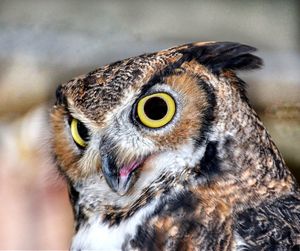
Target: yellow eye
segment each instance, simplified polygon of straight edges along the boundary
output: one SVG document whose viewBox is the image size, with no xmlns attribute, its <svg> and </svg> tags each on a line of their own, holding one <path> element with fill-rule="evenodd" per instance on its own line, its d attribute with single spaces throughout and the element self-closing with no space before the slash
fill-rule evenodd
<svg viewBox="0 0 300 251">
<path fill-rule="evenodd" d="M 158 128 L 163 126 L 170 122 L 174 116 L 176 111 L 176 105 L 174 99 L 169 94 L 165 93 L 155 93 L 148 96 L 146 96 L 139 100 L 137 106 L 137 114 L 141 122 L 146 126 L 150 128 Z"/>
<path fill-rule="evenodd" d="M 87 145 L 87 141 L 89 138 L 88 131 L 86 127 L 79 121 L 76 119 L 72 118 L 71 123 L 71 133 L 74 140 L 79 146 L 84 147 Z"/>
</svg>

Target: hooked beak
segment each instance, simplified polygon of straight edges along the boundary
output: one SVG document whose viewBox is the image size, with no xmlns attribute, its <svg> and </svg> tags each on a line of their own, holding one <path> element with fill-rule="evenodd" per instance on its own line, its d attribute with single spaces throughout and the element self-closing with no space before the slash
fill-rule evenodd
<svg viewBox="0 0 300 251">
<path fill-rule="evenodd" d="M 117 166 L 116 159 L 111 155 L 107 155 L 107 154 L 102 156 L 102 171 L 107 183 L 113 191 L 119 194 L 119 195 L 123 195 L 126 194 L 133 184 L 133 180 L 135 173 L 134 171 L 139 167 L 141 166 L 142 162 L 143 161 L 134 161 L 128 164 L 122 165 Z"/>
</svg>

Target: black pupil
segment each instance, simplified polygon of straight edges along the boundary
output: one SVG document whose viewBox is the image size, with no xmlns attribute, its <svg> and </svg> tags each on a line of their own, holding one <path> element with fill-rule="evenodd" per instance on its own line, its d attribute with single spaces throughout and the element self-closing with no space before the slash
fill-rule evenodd
<svg viewBox="0 0 300 251">
<path fill-rule="evenodd" d="M 78 120 L 77 126 L 78 132 L 81 137 L 84 141 L 88 141 L 89 139 L 88 129 L 79 121 Z"/>
<path fill-rule="evenodd" d="M 150 119 L 155 120 L 159 120 L 161 119 L 167 114 L 168 110 L 167 104 L 162 98 L 156 97 L 154 97 L 147 100 L 144 106 L 144 111 L 145 113 Z"/>
</svg>

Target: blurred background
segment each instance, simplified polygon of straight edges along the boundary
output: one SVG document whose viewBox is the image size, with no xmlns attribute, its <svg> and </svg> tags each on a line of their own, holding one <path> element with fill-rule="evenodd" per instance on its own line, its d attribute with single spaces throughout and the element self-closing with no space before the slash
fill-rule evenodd
<svg viewBox="0 0 300 251">
<path fill-rule="evenodd" d="M 281 151 L 288 165 L 297 177 L 300 178 L 300 1 L 286 0 L 219 1 L 179 0 L 142 1 L 138 0 L 100 1 L 86 1 L 74 0 L 70 1 L 0 0 L 0 202 L 0 249 L 67 249 L 71 240 L 73 219 L 64 182 L 57 173 L 52 163 L 47 140 L 49 136 L 48 112 L 54 101 L 54 92 L 57 85 L 79 75 L 116 60 L 189 42 L 213 40 L 242 42 L 259 48 L 258 55 L 264 59 L 265 65 L 262 70 L 239 75 L 248 82 L 248 91 L 251 102 L 259 114 Z"/>
</svg>

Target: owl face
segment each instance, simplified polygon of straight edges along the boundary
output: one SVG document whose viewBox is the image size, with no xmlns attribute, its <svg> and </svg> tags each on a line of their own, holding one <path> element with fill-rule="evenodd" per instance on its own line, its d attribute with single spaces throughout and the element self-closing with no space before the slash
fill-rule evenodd
<svg viewBox="0 0 300 251">
<path fill-rule="evenodd" d="M 196 165 L 203 155 L 203 146 L 208 134 L 212 132 L 211 122 L 214 118 L 213 110 L 216 103 L 215 93 L 218 89 L 218 72 L 225 69 L 247 67 L 252 68 L 251 63 L 257 65 L 257 58 L 247 52 L 254 50 L 251 47 L 232 43 L 199 43 L 186 45 L 151 54 L 147 54 L 121 61 L 108 65 L 61 85 L 57 90 L 57 101 L 52 111 L 53 143 L 57 162 L 62 173 L 66 176 L 68 181 L 79 189 L 86 189 L 93 190 L 93 195 L 98 198 L 120 201 L 120 197 L 127 198 L 136 196 L 154 182 L 159 182 L 159 178 L 167 174 L 183 180 L 188 169 Z M 235 60 L 230 64 L 229 59 L 234 54 L 240 61 Z"/>
<path fill-rule="evenodd" d="M 115 93 L 109 94 L 103 98 L 116 101 L 110 105 L 106 103 L 101 106 L 96 104 L 89 105 L 90 100 L 83 97 L 79 100 L 81 79 L 76 79 L 61 88 L 59 95 L 66 95 L 65 104 L 54 109 L 53 118 L 60 131 L 60 135 L 56 147 L 60 147 L 61 141 L 64 139 L 62 155 L 57 158 L 65 161 L 65 155 L 69 156 L 69 163 L 62 163 L 61 167 L 71 180 L 78 180 L 86 178 L 92 175 L 98 175 L 103 187 L 120 195 L 126 194 L 137 182 L 140 177 L 146 183 L 157 178 L 165 172 L 180 172 L 177 165 L 168 162 L 181 162 L 182 169 L 192 162 L 197 151 L 203 118 L 209 105 L 206 91 L 198 83 L 200 79 L 178 68 L 174 75 L 165 77 L 149 82 L 149 79 L 144 79 L 135 84 L 129 86 L 119 94 Z M 142 188 L 143 184 L 139 184 L 138 189 Z M 67 94 L 62 93 L 68 88 Z M 105 88 L 106 82 L 100 88 Z M 71 86 L 76 86 L 73 91 Z M 99 96 L 99 100 L 103 99 Z"/>
</svg>

